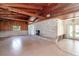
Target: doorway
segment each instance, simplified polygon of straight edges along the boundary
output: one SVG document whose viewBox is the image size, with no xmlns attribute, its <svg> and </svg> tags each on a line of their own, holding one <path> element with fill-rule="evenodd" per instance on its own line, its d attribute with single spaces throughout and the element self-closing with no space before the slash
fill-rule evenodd
<svg viewBox="0 0 79 59">
<path fill-rule="evenodd" d="M 28 34 L 31 35 L 35 35 L 35 26 L 32 24 L 28 26 Z"/>
</svg>

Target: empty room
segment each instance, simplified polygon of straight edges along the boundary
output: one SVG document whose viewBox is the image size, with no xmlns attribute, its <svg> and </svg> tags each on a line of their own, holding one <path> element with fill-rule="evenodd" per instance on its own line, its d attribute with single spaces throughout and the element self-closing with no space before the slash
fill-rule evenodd
<svg viewBox="0 0 79 59">
<path fill-rule="evenodd" d="M 79 20 L 78 22 L 79 18 L 79 4 L 77 3 L 0 3 L 0 56 L 79 56 Z"/>
</svg>

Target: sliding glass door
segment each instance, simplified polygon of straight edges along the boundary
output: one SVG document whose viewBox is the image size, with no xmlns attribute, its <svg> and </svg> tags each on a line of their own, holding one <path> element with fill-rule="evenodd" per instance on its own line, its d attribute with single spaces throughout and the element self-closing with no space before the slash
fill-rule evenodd
<svg viewBox="0 0 79 59">
<path fill-rule="evenodd" d="M 75 24 L 68 25 L 68 30 L 67 28 L 68 32 L 68 37 L 74 39 L 79 39 L 79 26 L 76 22 Z"/>
<path fill-rule="evenodd" d="M 79 11 L 77 12 L 73 12 L 75 13 L 68 14 L 68 17 L 66 23 L 66 37 L 69 38 L 75 39 L 79 39 Z"/>
</svg>

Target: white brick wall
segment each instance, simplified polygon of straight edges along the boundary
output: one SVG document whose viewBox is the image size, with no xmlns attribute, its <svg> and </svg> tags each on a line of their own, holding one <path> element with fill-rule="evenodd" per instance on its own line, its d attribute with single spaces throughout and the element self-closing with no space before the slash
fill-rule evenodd
<svg viewBox="0 0 79 59">
<path fill-rule="evenodd" d="M 44 36 L 52 38 L 56 38 L 57 36 L 57 23 L 56 19 L 50 19 L 43 21 L 37 23 L 31 24 L 35 26 L 35 30 L 40 30 L 41 35 Z M 30 26 L 30 25 L 29 24 L 29 26 Z"/>
</svg>

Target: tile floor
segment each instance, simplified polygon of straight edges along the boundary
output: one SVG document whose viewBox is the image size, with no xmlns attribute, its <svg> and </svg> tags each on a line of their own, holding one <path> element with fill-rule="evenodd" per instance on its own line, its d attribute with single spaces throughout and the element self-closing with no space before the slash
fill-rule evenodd
<svg viewBox="0 0 79 59">
<path fill-rule="evenodd" d="M 58 48 L 54 41 L 53 42 L 53 38 L 52 41 L 48 41 L 49 39 L 44 38 L 36 36 L 16 36 L 14 37 L 4 38 L 0 38 L 0 56 L 71 56 L 72 54 L 67 53 Z M 72 48 L 72 47 L 68 45 L 68 47 Z M 60 42 L 59 44 L 61 44 Z"/>
<path fill-rule="evenodd" d="M 57 44 L 60 49 L 64 51 L 72 54 L 75 55 L 79 56 L 79 41 L 77 40 L 65 39 L 62 40 L 57 43 Z"/>
</svg>

